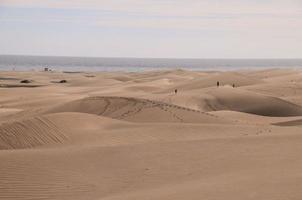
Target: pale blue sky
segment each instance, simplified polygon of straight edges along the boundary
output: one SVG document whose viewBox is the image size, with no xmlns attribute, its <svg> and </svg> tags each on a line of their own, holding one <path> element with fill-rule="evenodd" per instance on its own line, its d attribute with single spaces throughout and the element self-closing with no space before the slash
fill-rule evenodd
<svg viewBox="0 0 302 200">
<path fill-rule="evenodd" d="M 187 58 L 302 58 L 302 5 L 300 0 L 210 0 L 199 1 L 191 0 L 93 0 L 0 0 L 0 54 L 50 55 L 69 56 L 131 57 L 164 57 Z"/>
</svg>

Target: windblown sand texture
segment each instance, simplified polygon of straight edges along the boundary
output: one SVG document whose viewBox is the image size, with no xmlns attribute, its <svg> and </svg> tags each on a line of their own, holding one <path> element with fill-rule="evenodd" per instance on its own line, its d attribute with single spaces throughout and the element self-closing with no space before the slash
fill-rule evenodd
<svg viewBox="0 0 302 200">
<path fill-rule="evenodd" d="M 259 71 L 216 72 L 195 72 L 179 70 L 136 73 L 116 72 L 81 72 L 77 73 L 51 72 L 0 72 L 0 199 L 7 200 L 75 200 L 79 199 L 104 200 L 196 200 L 302 200 L 302 72 L 297 70 L 286 70 L 270 69 Z M 30 83 L 20 83 L 21 80 L 30 80 Z M 221 87 L 215 86 L 218 80 Z M 61 79 L 68 82 L 60 83 Z"/>
</svg>

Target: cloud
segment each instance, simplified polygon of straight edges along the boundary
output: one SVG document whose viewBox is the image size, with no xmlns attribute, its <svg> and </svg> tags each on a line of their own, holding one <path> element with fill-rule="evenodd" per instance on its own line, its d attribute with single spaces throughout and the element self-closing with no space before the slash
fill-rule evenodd
<svg viewBox="0 0 302 200">
<path fill-rule="evenodd" d="M 302 33 L 302 0 L 173 0 L 47 0 L 0 0 L 0 35 L 4 35 L 2 41 L 10 41 L 5 38 L 11 38 L 11 44 L 17 37 L 22 39 L 21 43 L 26 43 L 29 49 L 33 40 L 37 43 L 37 51 L 44 50 L 45 46 L 49 46 L 49 52 L 57 52 L 48 41 L 50 37 L 55 41 L 62 36 L 62 43 L 71 46 L 70 51 L 75 50 L 78 45 L 85 51 L 95 48 L 95 55 L 103 50 L 108 51 L 110 55 L 114 55 L 117 50 L 121 48 L 120 57 L 129 54 L 147 56 L 151 53 L 148 51 L 159 52 L 171 56 L 176 55 L 180 57 L 187 52 L 187 56 L 194 55 L 198 56 L 203 51 L 205 55 L 237 57 L 243 50 L 242 57 L 250 52 L 255 56 L 262 55 L 285 55 L 289 57 L 298 53 L 297 49 L 301 49 Z M 40 41 L 44 41 L 46 45 L 39 46 Z M 219 55 L 214 54 L 224 47 Z M 19 44 L 15 44 L 15 49 L 23 49 L 18 47 Z M 0 45 L 4 48 L 9 48 L 9 45 Z M 140 53 L 145 47 L 145 53 Z M 103 52 L 105 56 L 107 52 Z"/>
<path fill-rule="evenodd" d="M 209 1 L 181 0 L 123 0 L 103 1 L 89 0 L 83 1 L 75 0 L 71 1 L 65 0 L 3 0 L 0 5 L 10 6 L 8 8 L 17 8 L 22 9 L 23 14 L 11 14 L 14 12 L 8 12 L 0 17 L 0 21 L 32 23 L 52 23 L 81 24 L 106 28 L 110 28 L 114 27 L 121 28 L 152 29 L 157 29 L 191 30 L 234 31 L 253 33 L 267 33 L 282 34 L 287 33 L 291 35 L 301 33 L 302 21 L 302 15 L 297 6 L 297 2 L 293 1 L 273 0 L 275 1 L 264 0 L 260 1 L 234 0 L 213 0 Z M 19 11 L 14 13 L 20 13 Z"/>
<path fill-rule="evenodd" d="M 143 13 L 147 15 L 176 16 L 198 16 L 211 13 L 227 13 L 231 14 L 250 13 L 261 13 L 280 14 L 285 13 L 290 14 L 297 13 L 301 13 L 301 5 L 298 0 L 263 0 L 261 1 L 257 0 L 253 1 L 243 0 L 208 0 L 204 1 L 194 0 L 110 0 L 112 1 L 104 0 L 27 0 L 1 0 L 0 5 L 1 6 L 33 7 L 50 8 L 79 9 L 91 9 L 106 10 L 120 12 Z"/>
</svg>

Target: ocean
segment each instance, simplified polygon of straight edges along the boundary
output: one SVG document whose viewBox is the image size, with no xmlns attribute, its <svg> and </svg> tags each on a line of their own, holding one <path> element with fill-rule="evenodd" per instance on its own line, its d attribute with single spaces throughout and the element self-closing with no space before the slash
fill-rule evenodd
<svg viewBox="0 0 302 200">
<path fill-rule="evenodd" d="M 181 59 L 159 58 L 115 58 L 71 57 L 41 56 L 26 56 L 4 55 L 0 55 L 0 70 L 5 71 L 17 70 L 19 71 L 38 70 L 42 70 L 47 67 L 53 70 L 66 71 L 125 71 L 134 72 L 138 71 L 161 70 L 181 69 L 192 70 L 227 70 L 250 69 L 284 68 L 296 68 L 294 69 L 302 68 L 302 59 Z"/>
</svg>

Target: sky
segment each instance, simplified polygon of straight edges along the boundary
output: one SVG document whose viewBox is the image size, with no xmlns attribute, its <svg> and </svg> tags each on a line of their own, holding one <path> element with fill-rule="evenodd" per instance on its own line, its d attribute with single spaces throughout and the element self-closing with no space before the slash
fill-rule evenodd
<svg viewBox="0 0 302 200">
<path fill-rule="evenodd" d="M 136 57 L 171 58 L 302 58 L 302 0 L 0 0 L 0 54 L 35 55 L 106 57 Z"/>
</svg>

